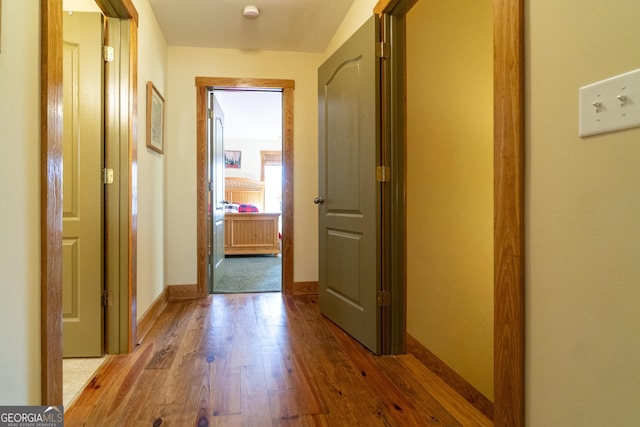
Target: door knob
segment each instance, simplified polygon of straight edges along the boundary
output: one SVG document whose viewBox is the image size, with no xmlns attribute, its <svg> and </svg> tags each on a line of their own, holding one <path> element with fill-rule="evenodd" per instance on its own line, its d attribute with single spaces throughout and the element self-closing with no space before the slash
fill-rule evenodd
<svg viewBox="0 0 640 427">
<path fill-rule="evenodd" d="M 313 204 L 323 204 L 324 202 L 324 198 L 320 197 L 316 197 L 313 202 L 315 203 Z"/>
</svg>

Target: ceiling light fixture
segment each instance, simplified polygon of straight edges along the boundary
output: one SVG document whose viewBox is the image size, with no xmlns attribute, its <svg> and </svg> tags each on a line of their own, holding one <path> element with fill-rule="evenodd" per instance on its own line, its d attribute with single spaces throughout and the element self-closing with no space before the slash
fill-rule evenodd
<svg viewBox="0 0 640 427">
<path fill-rule="evenodd" d="M 259 17 L 260 13 L 259 9 L 254 5 L 245 5 L 243 9 L 243 16 L 248 19 L 254 19 Z"/>
</svg>

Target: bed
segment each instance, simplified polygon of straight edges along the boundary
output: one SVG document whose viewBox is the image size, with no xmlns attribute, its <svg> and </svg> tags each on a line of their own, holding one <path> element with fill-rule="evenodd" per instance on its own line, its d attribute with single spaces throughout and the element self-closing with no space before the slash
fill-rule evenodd
<svg viewBox="0 0 640 427">
<path fill-rule="evenodd" d="M 279 237 L 279 221 L 280 213 L 264 213 L 264 182 L 243 178 L 237 178 L 227 177 L 225 181 L 225 200 L 229 202 L 225 210 L 225 255 L 237 255 L 270 254 L 276 255 L 280 252 Z"/>
</svg>

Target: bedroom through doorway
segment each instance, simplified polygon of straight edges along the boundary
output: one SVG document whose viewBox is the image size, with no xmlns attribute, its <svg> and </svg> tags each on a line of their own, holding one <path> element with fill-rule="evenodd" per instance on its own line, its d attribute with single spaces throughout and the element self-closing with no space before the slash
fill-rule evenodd
<svg viewBox="0 0 640 427">
<path fill-rule="evenodd" d="M 282 292 L 282 247 L 281 243 L 283 218 L 283 125 L 282 90 L 213 89 L 213 94 L 224 119 L 222 130 L 223 159 L 216 159 L 222 166 L 222 174 L 216 176 L 223 181 L 224 239 L 224 271 L 219 280 L 214 282 L 213 293 Z M 217 228 L 211 227 L 213 233 Z"/>
</svg>

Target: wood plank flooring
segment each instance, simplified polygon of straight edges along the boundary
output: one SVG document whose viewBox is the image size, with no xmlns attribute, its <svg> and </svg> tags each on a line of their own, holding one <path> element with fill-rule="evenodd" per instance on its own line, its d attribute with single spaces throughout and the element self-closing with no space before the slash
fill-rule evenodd
<svg viewBox="0 0 640 427">
<path fill-rule="evenodd" d="M 316 296 L 287 297 L 277 293 L 257 294 L 217 294 L 202 300 L 170 302 L 133 354 L 110 357 L 76 401 L 65 413 L 66 426 L 355 426 L 492 426 L 491 422 L 411 355 L 375 356 L 319 314 Z"/>
</svg>

